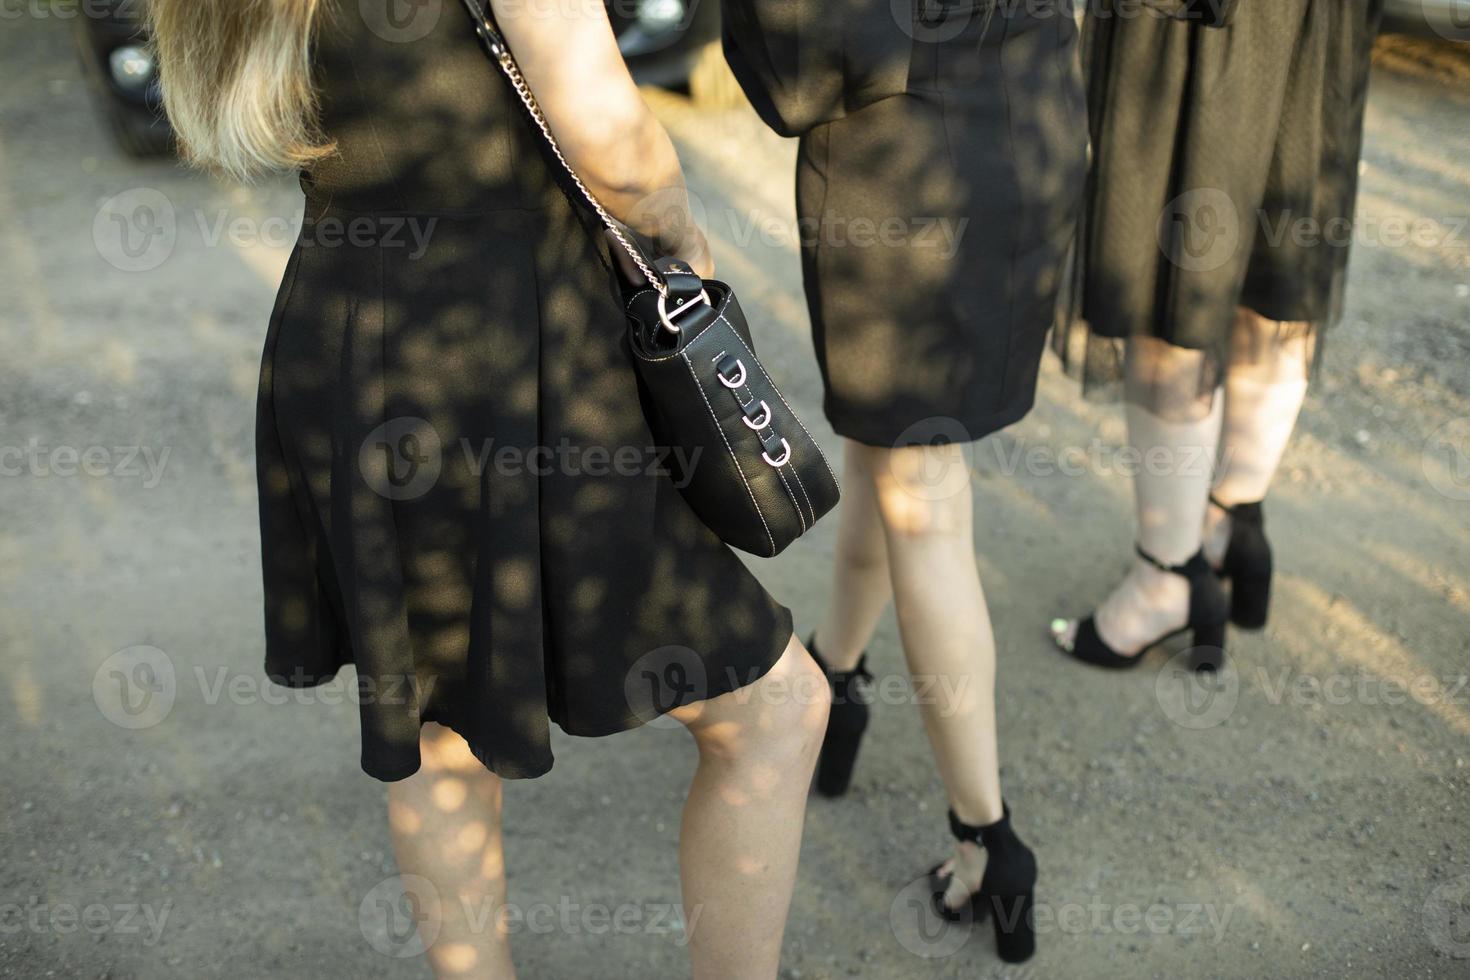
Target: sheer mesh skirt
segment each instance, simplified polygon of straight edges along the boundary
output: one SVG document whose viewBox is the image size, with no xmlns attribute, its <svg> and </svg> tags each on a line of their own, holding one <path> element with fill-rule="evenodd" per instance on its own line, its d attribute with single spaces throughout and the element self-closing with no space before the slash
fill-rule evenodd
<svg viewBox="0 0 1470 980">
<path fill-rule="evenodd" d="M 1093 153 L 1074 273 L 1072 316 L 1054 335 L 1052 346 L 1091 394 L 1110 392 L 1127 377 L 1125 397 L 1175 413 L 1205 409 L 1227 371 L 1252 365 L 1269 372 L 1278 361 L 1311 365 L 1321 348 L 1321 331 L 1341 318 L 1353 224 L 1371 48 L 1381 13 L 1381 0 L 1278 0 L 1243 4 L 1230 28 L 1215 29 L 1116 7 L 1115 0 L 1100 0 L 1091 9 L 1083 39 Z M 1153 338 L 1161 344 L 1139 344 L 1125 371 L 1124 339 Z M 1257 314 L 1252 330 L 1237 336 L 1241 306 Z"/>
</svg>

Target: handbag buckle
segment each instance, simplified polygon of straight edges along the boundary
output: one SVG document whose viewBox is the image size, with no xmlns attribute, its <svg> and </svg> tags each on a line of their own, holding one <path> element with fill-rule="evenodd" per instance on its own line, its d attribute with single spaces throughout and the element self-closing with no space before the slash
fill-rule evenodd
<svg viewBox="0 0 1470 980">
<path fill-rule="evenodd" d="M 746 383 L 747 373 L 743 361 L 736 359 L 734 365 L 737 370 L 733 377 L 727 377 L 717 365 L 716 376 L 725 387 L 732 390 L 737 389 Z"/>
<path fill-rule="evenodd" d="M 782 454 L 778 459 L 773 459 L 768 452 L 762 452 L 762 459 L 769 465 L 776 468 L 786 464 L 791 459 L 791 448 L 787 439 L 783 438 L 781 440 Z"/>
<path fill-rule="evenodd" d="M 772 420 L 772 413 L 766 401 L 760 399 L 759 404 L 760 411 L 759 415 L 752 413 L 749 409 L 754 406 L 742 406 L 742 421 L 751 429 L 758 432 L 770 425 Z"/>
<path fill-rule="evenodd" d="M 657 300 L 657 310 L 661 324 L 668 331 L 677 336 L 682 332 L 675 319 L 702 302 L 706 305 L 712 305 L 707 291 L 702 289 L 699 295 L 680 304 L 670 312 L 667 307 L 668 298 L 666 294 L 660 293 Z"/>
</svg>

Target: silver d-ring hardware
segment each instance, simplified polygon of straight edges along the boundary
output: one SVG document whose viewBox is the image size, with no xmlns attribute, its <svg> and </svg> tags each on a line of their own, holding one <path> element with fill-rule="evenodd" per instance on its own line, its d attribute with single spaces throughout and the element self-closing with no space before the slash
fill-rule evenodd
<svg viewBox="0 0 1470 980">
<path fill-rule="evenodd" d="M 763 400 L 759 403 L 762 411 L 761 417 L 759 423 L 746 416 L 742 415 L 742 419 L 748 427 L 755 431 L 760 431 L 769 426 L 772 420 L 772 413 L 767 403 Z"/>
<path fill-rule="evenodd" d="M 789 461 L 791 454 L 791 448 L 787 440 L 783 438 L 781 441 L 783 449 L 783 453 L 779 459 L 772 459 L 768 452 L 763 452 L 763 458 L 766 463 L 773 467 L 779 467 L 785 464 Z"/>
<path fill-rule="evenodd" d="M 678 306 L 672 311 L 667 310 L 667 296 L 661 293 L 658 297 L 657 308 L 660 320 L 665 329 L 676 335 L 680 334 L 680 328 L 673 320 L 701 302 L 707 305 L 712 305 L 706 289 L 701 291 L 700 295 Z"/>
<path fill-rule="evenodd" d="M 717 371 L 717 376 L 723 385 L 730 389 L 734 389 L 738 388 L 744 384 L 747 376 L 745 367 L 743 361 L 737 360 L 735 365 L 739 368 L 737 377 L 733 379 L 729 379 Z"/>
</svg>

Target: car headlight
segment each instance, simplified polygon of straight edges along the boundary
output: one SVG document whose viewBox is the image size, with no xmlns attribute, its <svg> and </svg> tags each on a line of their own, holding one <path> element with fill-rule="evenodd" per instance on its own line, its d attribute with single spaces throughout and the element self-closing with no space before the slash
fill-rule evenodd
<svg viewBox="0 0 1470 980">
<path fill-rule="evenodd" d="M 678 27 L 684 19 L 687 8 L 684 0 L 641 0 L 637 8 L 637 21 L 640 27 L 652 34 Z"/>
<path fill-rule="evenodd" d="M 155 71 L 155 63 L 151 54 L 146 48 L 135 45 L 127 45 L 113 50 L 109 57 L 109 66 L 113 80 L 120 88 L 130 91 L 141 91 L 147 88 L 153 79 Z"/>
</svg>

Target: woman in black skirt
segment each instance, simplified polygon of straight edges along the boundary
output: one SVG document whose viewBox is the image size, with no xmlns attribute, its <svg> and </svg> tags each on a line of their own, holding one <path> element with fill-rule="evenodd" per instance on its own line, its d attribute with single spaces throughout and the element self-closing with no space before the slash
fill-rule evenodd
<svg viewBox="0 0 1470 980">
<path fill-rule="evenodd" d="M 790 616 L 696 517 L 657 463 L 627 353 L 616 274 L 595 224 L 567 201 L 544 143 L 483 51 L 458 1 L 399 8 L 387 0 L 273 0 L 245 5 L 155 0 L 152 8 L 169 110 L 189 154 L 234 175 L 291 164 L 301 168 L 307 215 L 269 326 L 259 389 L 257 438 L 268 674 L 283 685 L 317 685 L 354 663 L 361 697 L 362 768 L 390 785 L 389 816 L 401 871 L 438 892 L 414 896 L 431 962 L 440 976 L 513 976 L 502 916 L 506 883 L 499 825 L 501 780 L 536 777 L 552 768 L 548 720 L 576 736 L 618 733 L 666 712 L 690 728 L 700 752 L 679 838 L 685 907 L 699 912 L 690 943 L 697 977 L 773 977 L 796 868 L 807 788 L 827 710 L 826 681 L 792 635 Z M 674 148 L 629 78 L 601 4 L 539 9 L 495 0 L 495 14 L 572 165 L 613 214 L 641 226 L 634 203 L 655 191 L 686 200 Z M 659 244 L 708 277 L 709 258 L 698 232 Z"/>
<path fill-rule="evenodd" d="M 1085 43 L 1094 154 L 1080 263 L 1082 318 L 1092 335 L 1058 336 L 1063 353 L 1081 360 L 1087 382 L 1122 375 L 1130 442 L 1142 462 L 1135 478 L 1138 554 L 1124 580 L 1087 619 L 1052 623 L 1057 644 L 1081 660 L 1105 667 L 1133 667 L 1144 651 L 1170 635 L 1192 629 L 1195 665 L 1206 670 L 1219 664 L 1227 619 L 1244 628 L 1260 628 L 1266 623 L 1273 559 L 1263 531 L 1262 499 L 1279 464 L 1304 399 L 1321 332 L 1340 318 L 1357 184 L 1371 48 L 1381 14 L 1381 0 L 1239 0 L 1217 26 L 1104 1 L 1091 9 Z"/>
<path fill-rule="evenodd" d="M 1011 827 L 1000 786 L 995 708 L 995 645 L 974 551 L 971 487 L 963 447 L 1022 418 L 1030 410 L 1084 178 L 1085 120 L 1074 23 L 1066 5 L 920 1 L 912 23 L 893 19 L 908 5 L 727 0 L 726 46 L 732 65 L 762 116 L 779 132 L 800 136 L 796 180 L 805 285 L 829 421 L 845 441 L 844 495 L 831 602 L 809 646 L 828 672 L 835 696 L 816 781 L 819 791 L 834 796 L 847 790 L 869 710 L 864 652 L 881 614 L 893 599 L 909 669 L 916 678 L 942 678 L 949 696 L 921 700 L 921 712 L 949 798 L 955 857 L 933 871 L 938 910 L 948 918 L 967 905 L 980 914 L 995 911 L 998 951 L 1007 960 L 1026 959 L 1034 946 L 1029 912 L 1036 862 Z"/>
</svg>

